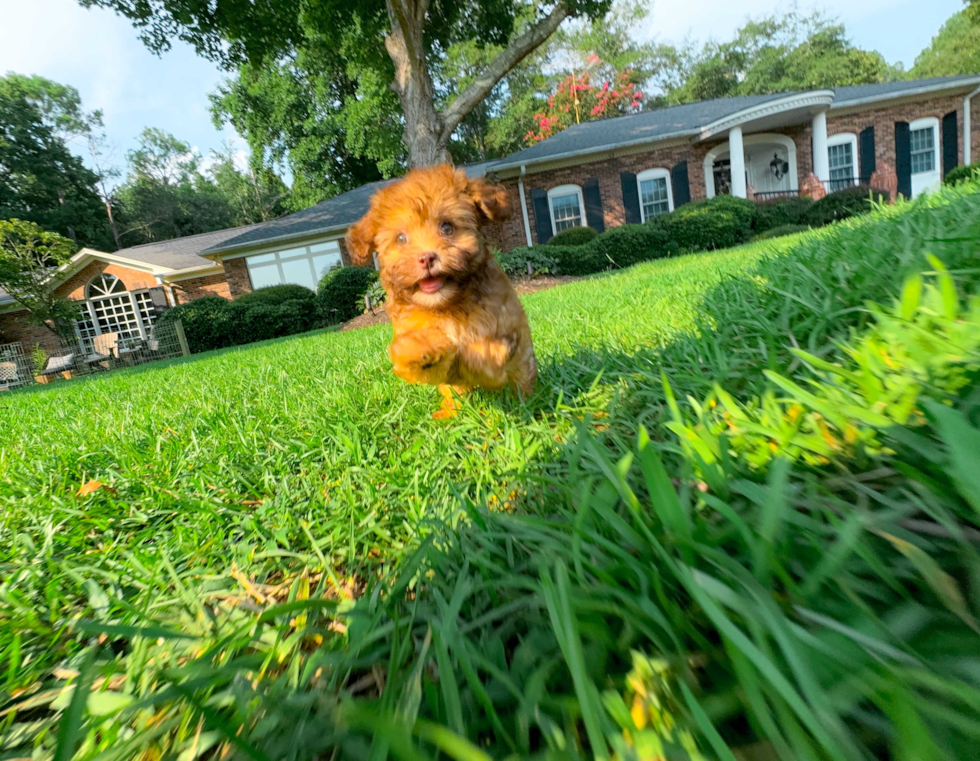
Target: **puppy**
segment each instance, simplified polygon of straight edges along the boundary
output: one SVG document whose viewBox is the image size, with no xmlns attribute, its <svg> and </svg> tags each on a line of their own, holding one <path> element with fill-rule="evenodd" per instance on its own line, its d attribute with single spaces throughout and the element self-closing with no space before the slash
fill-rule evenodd
<svg viewBox="0 0 980 761">
<path fill-rule="evenodd" d="M 481 225 L 510 217 L 510 206 L 505 189 L 465 175 L 448 164 L 412 170 L 408 175 L 373 194 L 369 212 L 347 232 L 346 243 L 354 264 L 367 264 L 375 252 L 395 334 L 389 352 L 395 374 L 408 382 L 438 386 L 444 400 L 434 418 L 446 418 L 456 415 L 455 397 L 478 387 L 495 391 L 510 386 L 530 396 L 538 373 L 527 317 L 507 276 L 495 261 L 481 234 Z"/>
</svg>

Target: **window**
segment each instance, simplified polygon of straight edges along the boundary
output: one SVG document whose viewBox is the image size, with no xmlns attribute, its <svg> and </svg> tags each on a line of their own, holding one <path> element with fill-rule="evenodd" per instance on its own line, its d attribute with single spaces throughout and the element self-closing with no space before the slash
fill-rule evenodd
<svg viewBox="0 0 980 761">
<path fill-rule="evenodd" d="M 828 137 L 828 162 L 830 174 L 828 191 L 833 192 L 856 185 L 858 181 L 857 164 L 857 140 L 856 135 L 849 133 L 842 133 Z"/>
<path fill-rule="evenodd" d="M 150 329 L 155 322 L 158 311 L 151 290 L 127 291 L 125 284 L 114 275 L 103 273 L 95 277 L 86 285 L 85 292 L 86 299 L 80 302 L 78 315 L 75 321 L 75 330 L 81 344 L 86 351 L 92 351 L 94 338 L 99 335 L 116 332 L 122 338 L 148 338 Z"/>
<path fill-rule="evenodd" d="M 92 299 L 106 296 L 111 294 L 126 293 L 126 287 L 116 276 L 109 274 L 100 274 L 91 280 L 86 289 L 86 298 Z"/>
<path fill-rule="evenodd" d="M 673 210 L 672 190 L 669 169 L 651 169 L 638 173 L 637 177 L 641 214 L 641 220 L 645 222 L 657 215 L 667 213 Z"/>
<path fill-rule="evenodd" d="M 283 284 L 298 284 L 315 291 L 323 275 L 343 265 L 338 240 L 326 242 L 270 253 L 247 257 L 246 262 L 252 286 L 256 290 L 267 286 Z"/>
<path fill-rule="evenodd" d="M 564 185 L 553 189 L 548 192 L 549 205 L 551 213 L 552 229 L 555 234 L 573 227 L 584 226 L 584 202 L 581 188 L 576 185 Z"/>
<path fill-rule="evenodd" d="M 936 171 L 936 149 L 935 130 L 933 124 L 916 129 L 911 129 L 910 134 L 911 160 L 911 174 L 917 174 Z"/>
</svg>

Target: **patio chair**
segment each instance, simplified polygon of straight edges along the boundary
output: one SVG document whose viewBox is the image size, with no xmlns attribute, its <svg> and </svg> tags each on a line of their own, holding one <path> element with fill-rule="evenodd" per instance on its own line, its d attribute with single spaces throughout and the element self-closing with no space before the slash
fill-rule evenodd
<svg viewBox="0 0 980 761">
<path fill-rule="evenodd" d="M 17 363 L 13 361 L 0 362 L 0 391 L 2 391 L 16 388 L 23 384 L 18 371 Z"/>
<path fill-rule="evenodd" d="M 92 352 L 84 358 L 84 363 L 91 365 L 111 361 L 118 356 L 119 333 L 115 332 L 101 334 L 94 337 L 92 341 L 93 347 Z"/>
<path fill-rule="evenodd" d="M 44 370 L 39 373 L 40 376 L 46 378 L 69 372 L 75 369 L 75 352 L 58 356 L 50 357 L 47 362 Z"/>
</svg>

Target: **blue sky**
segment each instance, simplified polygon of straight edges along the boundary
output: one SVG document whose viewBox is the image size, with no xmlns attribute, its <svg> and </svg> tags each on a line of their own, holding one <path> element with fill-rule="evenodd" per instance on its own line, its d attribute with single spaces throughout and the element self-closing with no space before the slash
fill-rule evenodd
<svg viewBox="0 0 980 761">
<path fill-rule="evenodd" d="M 145 49 L 130 24 L 107 10 L 83 10 L 75 0 L 0 0 L 0 17 L 5 21 L 0 32 L 0 70 L 39 75 L 77 87 L 87 109 L 102 108 L 109 142 L 115 147 L 115 162 L 122 166 L 126 150 L 134 148 L 136 135 L 147 125 L 161 128 L 196 147 L 203 155 L 229 141 L 240 151 L 245 143 L 230 129 L 219 131 L 211 124 L 207 96 L 224 77 L 214 65 L 196 56 L 190 47 L 176 42 L 172 51 L 158 58 Z M 828 0 L 800 3 L 801 11 L 818 7 L 841 19 L 859 47 L 879 50 L 891 62 L 900 61 L 907 67 L 950 15 L 963 7 L 961 0 Z M 656 0 L 641 35 L 675 43 L 687 37 L 725 39 L 747 18 L 789 9 L 790 3 L 778 0 Z"/>
</svg>

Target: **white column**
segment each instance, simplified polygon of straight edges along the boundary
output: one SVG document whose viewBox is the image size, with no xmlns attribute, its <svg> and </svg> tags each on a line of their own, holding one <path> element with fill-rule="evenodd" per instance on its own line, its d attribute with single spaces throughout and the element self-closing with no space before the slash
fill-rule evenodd
<svg viewBox="0 0 980 761">
<path fill-rule="evenodd" d="M 812 121 L 813 143 L 813 171 L 817 178 L 827 184 L 830 179 L 826 117 L 826 112 L 820 112 L 814 116 Z"/>
<path fill-rule="evenodd" d="M 730 162 L 732 195 L 741 198 L 747 198 L 747 193 L 743 141 L 741 127 L 735 126 L 729 132 L 729 140 Z"/>
</svg>

